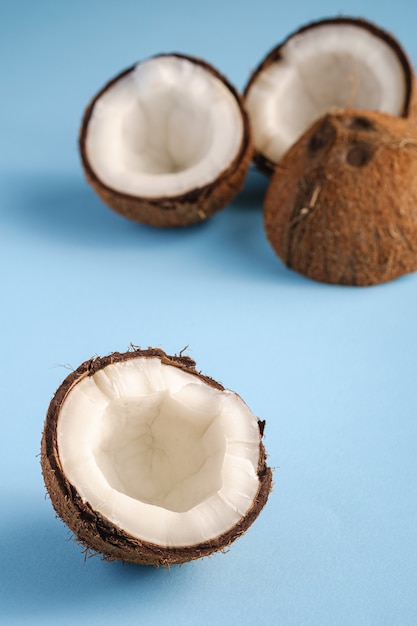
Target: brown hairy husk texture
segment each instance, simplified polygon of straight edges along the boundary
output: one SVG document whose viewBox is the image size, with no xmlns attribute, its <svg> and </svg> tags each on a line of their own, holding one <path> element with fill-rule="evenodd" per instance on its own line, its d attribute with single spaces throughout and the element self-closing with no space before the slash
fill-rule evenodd
<svg viewBox="0 0 417 626">
<path fill-rule="evenodd" d="M 272 64 L 282 62 L 283 50 L 289 41 L 318 26 L 326 25 L 330 27 L 343 24 L 355 26 L 367 30 L 375 36 L 383 40 L 396 54 L 403 69 L 406 88 L 406 95 L 400 116 L 409 119 L 413 125 L 417 127 L 417 89 L 415 73 L 409 58 L 399 41 L 389 32 L 362 18 L 346 17 L 334 17 L 312 22 L 305 25 L 289 35 L 285 40 L 270 51 L 252 73 L 244 91 L 245 99 L 251 87 L 256 81 L 261 73 Z M 276 164 L 259 151 L 254 149 L 254 162 L 260 170 L 269 176 L 273 173 Z"/>
<path fill-rule="evenodd" d="M 266 465 L 266 455 L 262 440 L 264 422 L 258 421 L 260 432 L 260 455 L 258 468 L 259 486 L 257 495 L 250 509 L 240 522 L 224 534 L 204 543 L 187 547 L 169 548 L 139 540 L 129 535 L 92 508 L 88 502 L 84 502 L 73 485 L 67 479 L 61 465 L 57 443 L 57 424 L 62 404 L 75 385 L 86 376 L 90 376 L 107 365 L 137 358 L 160 358 L 162 363 L 179 368 L 199 378 L 209 385 L 222 391 L 225 387 L 211 378 L 203 375 L 195 369 L 195 362 L 187 356 L 168 356 L 163 350 L 151 348 L 145 350 L 135 349 L 124 353 L 114 353 L 102 358 L 95 358 L 85 362 L 66 378 L 57 391 L 50 404 L 45 422 L 41 447 L 41 461 L 43 475 L 46 487 L 57 515 L 65 522 L 74 534 L 76 539 L 88 549 L 101 554 L 108 560 L 120 560 L 135 564 L 165 566 L 187 562 L 226 549 L 231 543 L 245 532 L 258 516 L 268 498 L 272 485 L 272 470 Z"/>
<path fill-rule="evenodd" d="M 351 110 L 325 116 L 315 123 L 285 155 L 273 175 L 264 201 L 264 223 L 268 239 L 278 255 L 288 267 L 315 280 L 330 283 L 352 285 L 371 285 L 385 282 L 417 270 L 417 133 L 407 120 L 380 113 Z"/>
<path fill-rule="evenodd" d="M 106 205 L 123 216 L 134 221 L 156 227 L 171 227 L 188 226 L 205 220 L 231 203 L 243 187 L 247 172 L 253 157 L 253 148 L 249 121 L 242 97 L 226 78 L 208 63 L 200 59 L 175 53 L 171 55 L 158 55 L 154 58 L 170 56 L 186 59 L 198 65 L 221 81 L 229 91 L 237 103 L 242 117 L 243 127 L 243 136 L 242 143 L 235 158 L 216 180 L 181 195 L 156 198 L 149 198 L 125 194 L 110 187 L 96 175 L 89 161 L 86 146 L 86 139 L 88 131 L 88 125 L 96 103 L 104 93 L 121 78 L 134 70 L 136 66 L 127 69 L 107 83 L 93 99 L 85 111 L 80 132 L 79 145 L 81 159 L 86 179 Z"/>
</svg>

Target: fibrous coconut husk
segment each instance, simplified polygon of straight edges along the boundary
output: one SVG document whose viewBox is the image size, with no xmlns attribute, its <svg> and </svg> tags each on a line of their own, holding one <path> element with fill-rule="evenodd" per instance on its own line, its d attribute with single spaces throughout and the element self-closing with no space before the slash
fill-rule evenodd
<svg viewBox="0 0 417 626">
<path fill-rule="evenodd" d="M 266 194 L 264 206 L 264 220 L 267 236 L 276 253 L 288 267 L 317 281 L 350 285 L 371 285 L 385 282 L 417 270 L 417 133 L 407 120 L 380 113 L 350 110 L 327 115 L 315 123 L 286 154 L 276 169 Z"/>
</svg>

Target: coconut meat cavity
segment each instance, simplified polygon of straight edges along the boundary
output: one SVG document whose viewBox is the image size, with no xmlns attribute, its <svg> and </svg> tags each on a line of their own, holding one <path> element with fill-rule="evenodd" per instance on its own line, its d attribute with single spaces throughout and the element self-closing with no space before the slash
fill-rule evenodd
<svg viewBox="0 0 417 626">
<path fill-rule="evenodd" d="M 92 169 L 105 185 L 122 193 L 148 198 L 181 195 L 192 189 L 211 183 L 235 158 L 241 146 L 244 132 L 241 113 L 234 97 L 222 82 L 202 65 L 173 54 L 149 59 L 139 64 L 107 88 L 95 102 L 89 123 L 86 145 L 87 154 Z"/>
<path fill-rule="evenodd" d="M 229 390 L 221 391 L 205 383 L 198 377 L 163 363 L 157 358 L 142 358 L 109 365 L 80 381 L 67 395 L 60 412 L 57 428 L 58 451 L 63 470 L 84 501 L 116 525 L 138 539 L 165 546 L 187 546 L 207 541 L 227 531 L 249 510 L 258 491 L 259 431 L 257 421 L 241 398 Z"/>
<path fill-rule="evenodd" d="M 256 149 L 273 162 L 278 162 L 285 152 L 313 122 L 325 113 L 335 109 L 352 108 L 376 110 L 395 115 L 401 115 L 405 100 L 407 87 L 400 59 L 394 49 L 367 29 L 349 24 L 323 24 L 299 33 L 288 40 L 281 49 L 279 59 L 262 70 L 249 88 L 246 98 L 247 106 L 252 124 Z"/>
</svg>

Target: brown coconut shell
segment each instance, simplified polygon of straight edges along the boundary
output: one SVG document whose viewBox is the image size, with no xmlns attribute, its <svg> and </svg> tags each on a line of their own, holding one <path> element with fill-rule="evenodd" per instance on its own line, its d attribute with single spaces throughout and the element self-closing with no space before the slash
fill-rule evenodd
<svg viewBox="0 0 417 626">
<path fill-rule="evenodd" d="M 242 97 L 228 79 L 210 64 L 200 58 L 174 53 L 155 55 L 155 59 L 170 56 L 185 59 L 198 65 L 223 83 L 237 103 L 243 121 L 243 136 L 240 148 L 233 161 L 217 178 L 208 184 L 193 189 L 181 195 L 148 198 L 126 194 L 110 187 L 95 172 L 89 160 L 86 148 L 86 140 L 89 122 L 95 106 L 100 97 L 119 80 L 134 70 L 137 64 L 125 70 L 109 81 L 93 98 L 85 110 L 80 131 L 79 146 L 81 160 L 86 180 L 106 205 L 123 216 L 134 221 L 156 227 L 169 227 L 188 226 L 205 220 L 231 203 L 242 188 L 249 167 L 253 157 L 253 148 L 249 120 Z"/>
<path fill-rule="evenodd" d="M 396 54 L 403 69 L 406 92 L 402 110 L 399 116 L 410 120 L 413 125 L 417 126 L 417 89 L 415 72 L 406 52 L 394 35 L 373 23 L 362 18 L 346 17 L 335 17 L 312 22 L 304 25 L 286 37 L 284 41 L 272 49 L 259 64 L 252 73 L 244 90 L 245 99 L 251 87 L 256 81 L 261 73 L 272 64 L 281 62 L 283 55 L 283 50 L 289 41 L 295 37 L 320 26 L 350 25 L 367 30 L 371 34 L 383 40 Z M 261 171 L 270 176 L 277 164 L 255 149 L 254 154 L 254 162 Z"/>
<path fill-rule="evenodd" d="M 41 445 L 41 459 L 42 471 L 46 487 L 57 515 L 65 522 L 74 534 L 76 540 L 93 553 L 102 554 L 106 560 L 119 560 L 135 564 L 165 566 L 187 562 L 225 549 L 248 529 L 258 516 L 266 502 L 272 487 L 272 470 L 267 466 L 265 449 L 262 440 L 265 422 L 258 420 L 260 435 L 259 441 L 260 453 L 258 468 L 259 489 L 251 507 L 245 516 L 229 531 L 206 542 L 188 547 L 166 547 L 139 540 L 131 536 L 91 507 L 89 503 L 83 501 L 75 486 L 69 482 L 62 468 L 57 443 L 57 424 L 62 405 L 71 390 L 84 378 L 111 364 L 138 358 L 159 358 L 163 364 L 182 369 L 217 389 L 225 390 L 221 384 L 197 371 L 193 360 L 186 356 L 168 356 L 163 350 L 151 348 L 145 350 L 135 349 L 124 353 L 114 353 L 104 357 L 91 359 L 83 363 L 63 381 L 52 399 L 46 416 Z"/>
<path fill-rule="evenodd" d="M 417 133 L 407 120 L 380 113 L 359 110 L 326 115 L 313 125 L 286 154 L 273 174 L 264 202 L 264 223 L 268 239 L 278 255 L 287 266 L 315 280 L 330 283 L 352 285 L 371 285 L 388 281 L 417 270 Z"/>
</svg>

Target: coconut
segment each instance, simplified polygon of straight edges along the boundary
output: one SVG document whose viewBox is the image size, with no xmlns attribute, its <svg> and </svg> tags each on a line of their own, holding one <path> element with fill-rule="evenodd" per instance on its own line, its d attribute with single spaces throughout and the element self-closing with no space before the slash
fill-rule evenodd
<svg viewBox="0 0 417 626">
<path fill-rule="evenodd" d="M 111 208 L 126 217 L 139 222 L 160 227 L 185 226 L 204 220 L 231 202 L 243 185 L 253 154 L 248 118 L 242 98 L 228 80 L 209 64 L 199 59 L 179 54 L 164 54 L 147 59 L 124 71 L 107 83 L 93 99 L 85 111 L 79 141 L 81 158 L 86 178 L 103 201 Z"/>
<path fill-rule="evenodd" d="M 321 116 L 336 109 L 356 108 L 380 111 L 393 115 L 412 119 L 414 124 L 417 117 L 417 100 L 415 75 L 407 55 L 394 36 L 366 20 L 351 18 L 333 18 L 312 23 L 302 27 L 270 52 L 255 70 L 249 80 L 244 93 L 252 127 L 255 149 L 255 160 L 260 169 L 269 174 L 292 144 Z"/>
<path fill-rule="evenodd" d="M 41 460 L 44 480 L 57 514 L 87 548 L 104 555 L 106 559 L 153 565 L 169 565 L 189 561 L 224 549 L 245 532 L 257 517 L 266 502 L 271 489 L 272 473 L 267 464 L 262 438 L 265 424 L 256 418 L 238 395 L 197 371 L 193 360 L 185 356 L 168 356 L 160 349 L 136 349 L 86 361 L 64 380 L 50 403 L 43 432 Z"/>
<path fill-rule="evenodd" d="M 335 114 L 327 114 L 313 125 L 286 154 L 273 174 L 265 196 L 264 209 L 264 223 L 268 239 L 278 255 L 287 266 L 317 281 L 351 285 L 370 285 L 388 281 L 417 269 L 417 133 L 406 120 L 381 113 L 349 110 Z"/>
</svg>

